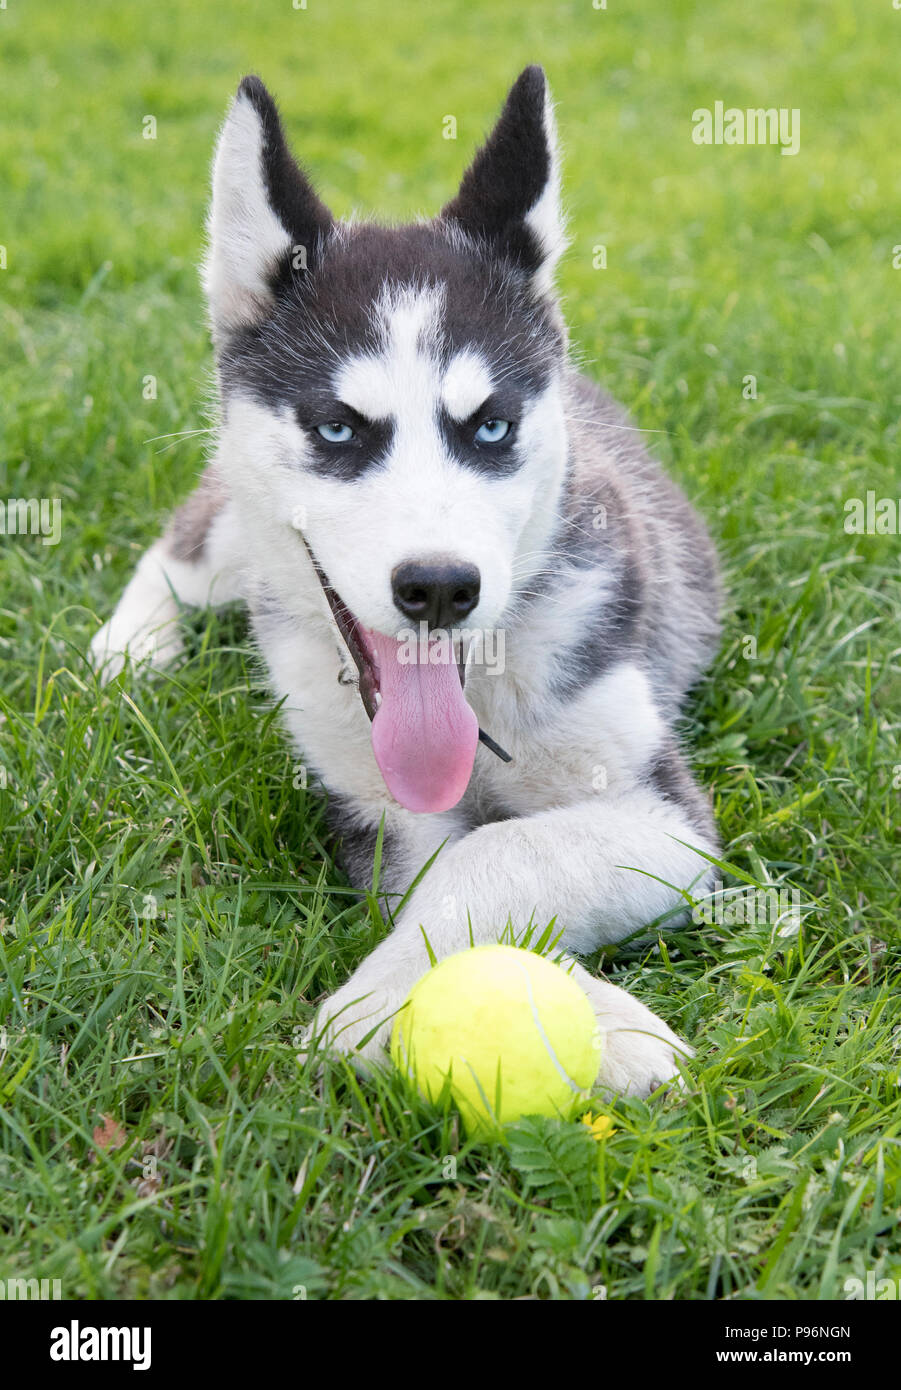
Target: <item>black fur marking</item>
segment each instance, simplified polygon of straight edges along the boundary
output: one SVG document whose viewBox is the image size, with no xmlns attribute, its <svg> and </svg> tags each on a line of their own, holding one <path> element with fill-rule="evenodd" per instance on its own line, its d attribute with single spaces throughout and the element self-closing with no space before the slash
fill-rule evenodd
<svg viewBox="0 0 901 1390">
<path fill-rule="evenodd" d="M 716 836 L 713 814 L 707 799 L 696 784 L 678 749 L 672 744 L 668 744 L 655 758 L 646 770 L 646 780 L 663 798 L 682 809 L 691 825 L 715 844 Z"/>
<path fill-rule="evenodd" d="M 646 603 L 646 580 L 638 546 L 630 522 L 629 510 L 613 483 L 596 495 L 579 493 L 570 474 L 563 500 L 560 523 L 550 543 L 550 558 L 541 574 L 525 581 L 525 615 L 530 603 L 553 603 L 560 592 L 577 579 L 591 584 L 594 572 L 609 576 L 576 641 L 555 650 L 550 692 L 560 699 L 569 699 L 620 662 L 635 659 L 641 647 Z M 602 514 L 603 525 L 596 524 Z"/>
<path fill-rule="evenodd" d="M 362 822 L 351 801 L 334 793 L 330 793 L 326 810 L 326 820 L 330 830 L 339 842 L 338 857 L 353 887 L 362 892 L 371 888 L 375 853 L 379 827 Z M 401 845 L 396 835 L 386 824 L 382 845 L 381 888 L 387 891 L 403 891 L 393 881 L 392 869 L 396 872 L 396 863 L 400 858 Z"/>
<path fill-rule="evenodd" d="M 336 406 L 330 410 L 328 405 L 310 410 L 308 402 L 307 408 L 299 407 L 296 412 L 298 421 L 308 434 L 313 451 L 304 459 L 304 466 L 320 476 L 352 481 L 368 471 L 385 465 L 394 431 L 393 425 L 386 421 L 364 421 L 355 411 Z M 317 434 L 316 425 L 336 419 L 351 426 L 355 430 L 354 438 L 346 443 L 330 443 Z"/>
<path fill-rule="evenodd" d="M 551 683 L 551 692 L 559 698 L 568 699 L 608 672 L 614 666 L 628 660 L 637 649 L 638 628 L 643 608 L 642 584 L 637 568 L 628 555 L 621 557 L 617 578 L 610 594 L 599 599 L 598 605 L 576 642 L 555 652 L 555 673 Z"/>
<path fill-rule="evenodd" d="M 527 67 L 513 85 L 495 128 L 464 175 L 458 194 L 441 212 L 444 219 L 458 224 L 470 235 L 489 244 L 525 270 L 533 273 L 541 266 L 545 253 L 523 219 L 540 198 L 551 174 L 551 157 L 545 127 L 546 84 L 543 70 L 537 66 Z"/>
<path fill-rule="evenodd" d="M 519 469 L 525 460 L 516 447 L 516 423 L 521 415 L 525 403 L 521 393 L 505 392 L 489 410 L 479 412 L 478 418 L 463 422 L 456 420 L 445 410 L 440 410 L 438 422 L 447 452 L 458 462 L 488 476 L 505 477 Z M 475 432 L 483 421 L 490 418 L 512 419 L 514 427 L 502 442 L 495 444 L 482 443 L 474 438 Z M 544 373 L 536 389 L 540 391 L 547 382 L 548 373 Z"/>
<path fill-rule="evenodd" d="M 478 784 L 477 779 L 473 779 L 459 808 L 464 818 L 466 834 L 485 825 L 518 818 L 514 812 L 497 800 L 482 786 Z"/>
</svg>

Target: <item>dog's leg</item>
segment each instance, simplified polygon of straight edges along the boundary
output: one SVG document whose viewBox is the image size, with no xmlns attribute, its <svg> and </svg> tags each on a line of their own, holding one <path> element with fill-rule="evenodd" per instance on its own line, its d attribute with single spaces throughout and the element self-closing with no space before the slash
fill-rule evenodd
<svg viewBox="0 0 901 1390">
<path fill-rule="evenodd" d="M 236 561 L 239 544 L 234 518 L 213 464 L 206 471 L 193 495 L 177 510 L 165 534 L 145 552 L 108 622 L 95 635 L 89 647 L 91 662 L 106 682 L 120 672 L 128 657 L 135 662 L 148 661 L 153 668 L 167 667 L 179 654 L 183 645 L 178 628 L 179 606 L 215 606 L 240 597 L 240 576 Z"/>
<path fill-rule="evenodd" d="M 708 876 L 709 864 L 690 845 L 709 853 L 716 847 L 712 834 L 700 832 L 681 806 L 652 790 L 638 789 L 620 796 L 482 826 L 446 848 L 412 896 L 392 935 L 379 945 L 342 988 L 321 1007 L 313 1032 L 333 1046 L 374 1060 L 383 1054 L 392 1017 L 417 979 L 430 967 L 422 931 L 439 958 L 468 946 L 470 926 L 475 943 L 495 942 L 510 916 L 517 935 L 532 920 L 542 927 L 555 916 L 563 931 L 562 942 L 570 951 L 585 952 L 633 934 L 652 920 L 685 903 L 680 891 L 699 886 Z M 592 1001 L 606 1038 L 599 1080 L 610 1089 L 643 1095 L 675 1074 L 677 1056 L 691 1053 L 662 1021 L 626 993 L 574 966 L 575 976 Z"/>
</svg>

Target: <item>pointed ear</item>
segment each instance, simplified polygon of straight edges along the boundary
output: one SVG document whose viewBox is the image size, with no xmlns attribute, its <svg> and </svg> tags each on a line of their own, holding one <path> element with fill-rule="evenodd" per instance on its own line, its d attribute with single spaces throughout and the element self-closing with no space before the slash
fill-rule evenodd
<svg viewBox="0 0 901 1390">
<path fill-rule="evenodd" d="M 209 303 L 214 340 L 220 342 L 229 333 L 259 321 L 271 307 L 276 292 L 291 274 L 300 274 L 313 267 L 334 220 L 326 207 L 321 203 L 287 147 L 276 105 L 259 77 L 244 77 L 220 135 L 213 164 L 211 205 L 208 220 L 209 246 L 203 277 Z"/>
<path fill-rule="evenodd" d="M 537 66 L 527 67 L 514 84 L 495 128 L 465 174 L 457 195 L 443 210 L 440 218 L 459 227 L 533 274 L 536 289 L 543 293 L 551 290 L 554 267 L 566 243 L 560 200 L 559 166 L 552 104 L 543 70 Z"/>
</svg>

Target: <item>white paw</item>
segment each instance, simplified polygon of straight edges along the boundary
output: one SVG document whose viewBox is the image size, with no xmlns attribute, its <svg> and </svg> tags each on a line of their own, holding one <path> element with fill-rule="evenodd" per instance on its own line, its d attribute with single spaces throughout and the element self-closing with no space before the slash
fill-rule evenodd
<svg viewBox="0 0 901 1390">
<path fill-rule="evenodd" d="M 398 995 L 387 989 L 376 987 L 368 992 L 366 986 L 352 979 L 327 999 L 319 1008 L 306 1037 L 307 1044 L 315 1040 L 320 1048 L 353 1056 L 354 1061 L 373 1062 L 385 1060 L 394 1016 L 406 996 Z"/>
<path fill-rule="evenodd" d="M 595 980 L 580 973 L 580 982 L 592 1001 L 603 1033 L 603 1048 L 598 1080 L 599 1087 L 620 1094 L 645 1097 L 663 1084 L 682 1085 L 678 1064 L 693 1055 L 693 1051 L 656 1015 L 626 992 L 603 981 Z"/>
<path fill-rule="evenodd" d="M 176 623 L 172 618 L 165 618 L 155 627 L 134 628 L 133 624 L 121 621 L 118 612 L 96 633 L 89 646 L 89 660 L 103 682 L 107 683 L 116 677 L 129 661 L 135 665 L 146 663 L 153 669 L 163 669 L 176 661 L 183 651 L 183 642 Z"/>
</svg>

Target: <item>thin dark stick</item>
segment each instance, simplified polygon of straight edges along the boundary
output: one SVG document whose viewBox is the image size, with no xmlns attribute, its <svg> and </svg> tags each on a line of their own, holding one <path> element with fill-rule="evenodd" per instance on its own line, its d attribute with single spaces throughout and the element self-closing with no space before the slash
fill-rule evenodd
<svg viewBox="0 0 901 1390">
<path fill-rule="evenodd" d="M 503 761 L 508 763 L 512 761 L 512 756 L 503 749 L 483 730 L 480 727 L 478 736 L 480 741 L 492 752 L 498 756 Z"/>
</svg>

